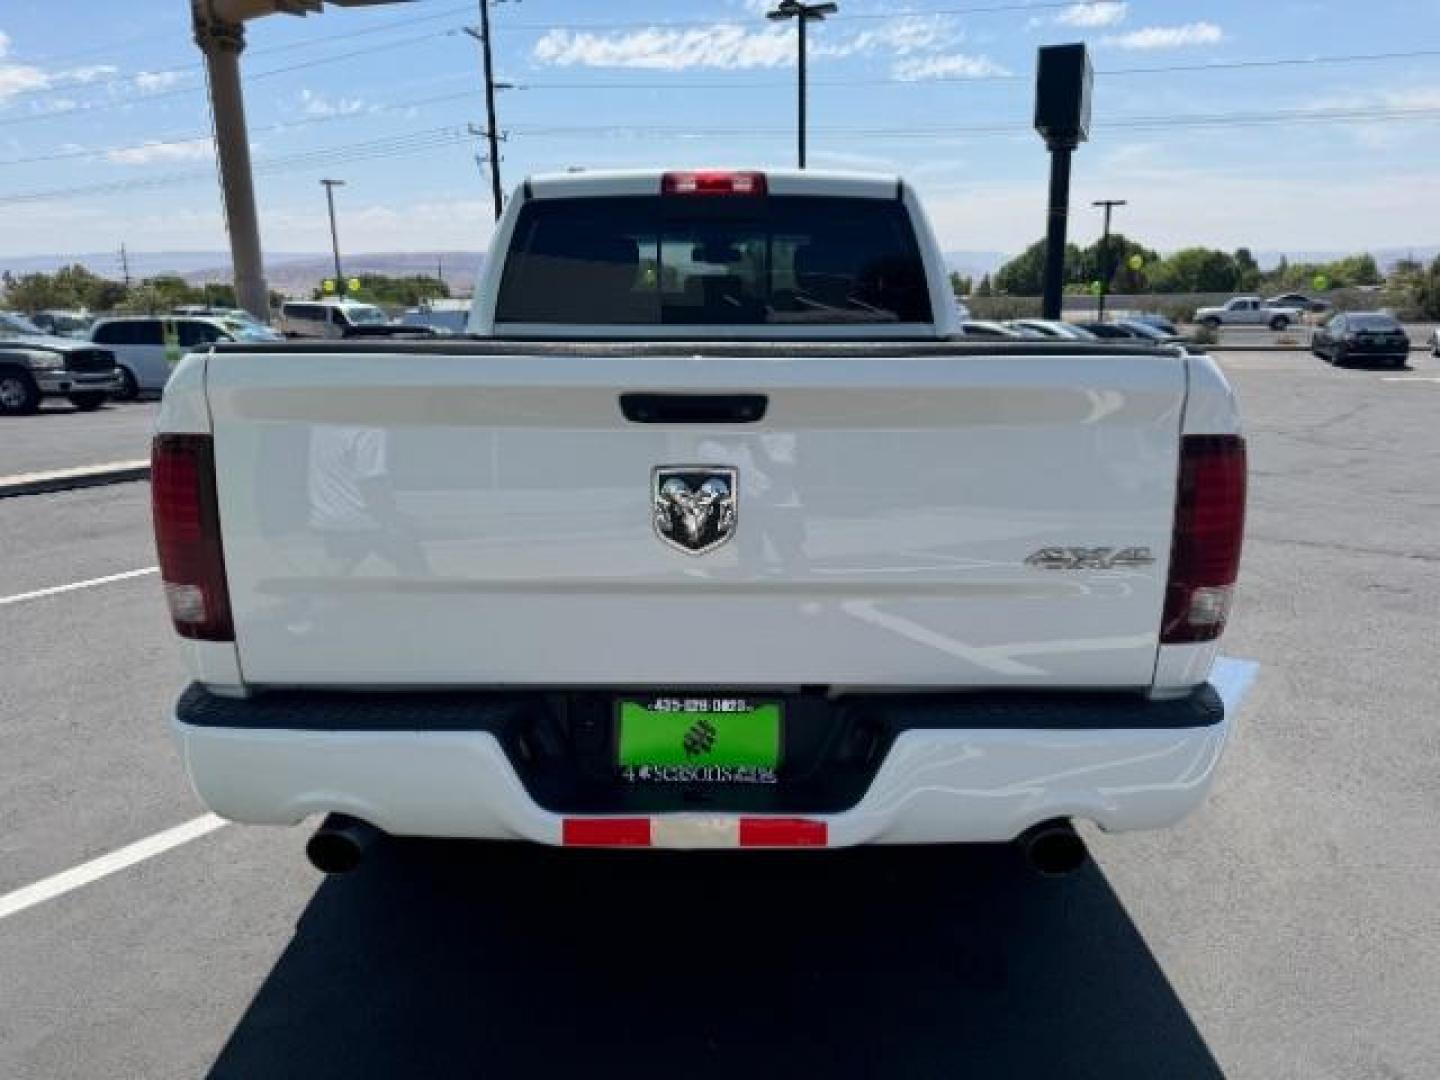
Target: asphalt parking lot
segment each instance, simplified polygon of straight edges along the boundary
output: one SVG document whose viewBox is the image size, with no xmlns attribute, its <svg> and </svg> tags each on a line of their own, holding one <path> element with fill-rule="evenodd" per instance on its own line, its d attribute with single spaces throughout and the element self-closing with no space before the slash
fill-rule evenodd
<svg viewBox="0 0 1440 1080">
<path fill-rule="evenodd" d="M 201 817 L 164 725 L 184 677 L 157 591 L 153 567 L 144 482 L 0 501 L 0 1077 L 706 1076 L 1430 1078 L 1440 1071 L 1440 682 L 1433 673 L 1440 650 L 1440 362 L 1416 352 L 1408 370 L 1334 369 L 1298 352 L 1219 354 L 1240 393 L 1251 439 L 1252 493 L 1241 594 L 1225 651 L 1261 665 L 1214 795 L 1201 813 L 1169 833 L 1106 836 L 1087 829 L 1095 864 L 1067 880 L 1033 878 L 1006 849 L 888 849 L 777 855 L 582 853 L 498 845 L 391 843 L 350 877 L 323 881 L 303 859 L 307 831 L 218 827 L 93 882 L 8 914 L 4 902 L 17 891 Z M 20 455 L 15 471 L 144 456 L 153 404 L 0 421 L 0 442 Z"/>
<path fill-rule="evenodd" d="M 4 432 L 4 454 L 0 474 L 8 475 L 49 471 L 148 457 L 148 442 L 159 405 L 157 401 L 113 402 L 92 413 L 78 412 L 65 399 L 45 400 L 40 413 L 33 417 L 0 419 L 0 432 Z"/>
</svg>

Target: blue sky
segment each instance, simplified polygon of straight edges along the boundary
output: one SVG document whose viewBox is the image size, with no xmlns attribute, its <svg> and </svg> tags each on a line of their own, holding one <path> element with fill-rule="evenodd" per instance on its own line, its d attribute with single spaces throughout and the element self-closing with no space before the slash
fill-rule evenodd
<svg viewBox="0 0 1440 1080">
<path fill-rule="evenodd" d="M 1072 237 L 1084 241 L 1099 229 L 1090 199 L 1127 198 L 1116 227 L 1163 250 L 1194 243 L 1293 250 L 1440 244 L 1440 0 L 1232 0 L 1024 5 L 1003 0 L 841 0 L 841 13 L 811 32 L 811 166 L 902 171 L 923 191 L 946 249 L 1017 251 L 1042 231 L 1046 156 L 1029 126 L 1035 47 L 1051 42 L 1088 41 L 1097 71 L 1094 134 L 1076 157 Z M 352 252 L 482 248 L 491 222 L 487 187 L 465 125 L 484 123 L 476 44 L 459 30 L 477 19 L 472 2 L 424 0 L 408 5 L 265 19 L 250 26 L 244 63 L 265 248 L 277 252 L 328 248 L 321 176 L 348 180 L 339 194 L 343 245 Z M 190 39 L 187 0 L 5 0 L 0 7 L 0 255 L 107 250 L 216 250 L 225 247 L 198 54 Z M 753 0 L 583 3 L 572 0 L 527 0 L 492 6 L 498 72 L 517 87 L 500 93 L 506 188 L 529 172 L 576 166 L 793 164 L 794 25 L 770 26 Z M 1384 60 L 1247 65 L 1252 62 L 1400 53 Z"/>
</svg>

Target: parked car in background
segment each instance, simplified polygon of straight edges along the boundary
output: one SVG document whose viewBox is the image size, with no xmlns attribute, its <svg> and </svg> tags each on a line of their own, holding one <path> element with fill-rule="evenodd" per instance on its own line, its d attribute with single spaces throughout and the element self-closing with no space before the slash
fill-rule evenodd
<svg viewBox="0 0 1440 1080">
<path fill-rule="evenodd" d="M 1174 322 L 1158 314 L 1146 313 L 1135 315 L 1126 316 L 1124 321 L 1131 323 L 1140 323 L 1149 325 L 1173 337 L 1180 337 L 1178 329 Z"/>
<path fill-rule="evenodd" d="M 46 334 L 36 325 L 16 314 L 0 313 L 0 414 L 13 415 L 33 413 L 44 397 L 66 397 L 80 411 L 98 410 L 119 386 L 114 356 L 110 352 L 83 341 Z"/>
<path fill-rule="evenodd" d="M 257 318 L 251 313 L 243 308 L 202 305 L 183 305 L 172 309 L 172 315 L 180 317 L 208 317 L 225 319 L 254 326 L 267 327 L 268 323 Z"/>
<path fill-rule="evenodd" d="M 163 391 L 172 370 L 186 352 L 222 341 L 274 340 L 273 334 L 263 328 L 265 336 L 256 338 L 234 321 L 214 317 L 129 316 L 104 318 L 97 321 L 91 329 L 91 340 L 113 351 L 119 371 L 121 384 L 115 396 L 121 400 L 133 400 L 141 395 Z"/>
<path fill-rule="evenodd" d="M 1225 325 L 1267 326 L 1273 330 L 1279 331 L 1302 321 L 1304 310 L 1297 307 L 1275 307 L 1255 296 L 1234 297 L 1221 307 L 1203 307 L 1196 310 L 1195 322 L 1212 329 Z"/>
<path fill-rule="evenodd" d="M 1087 331 L 1073 324 L 1059 320 L 1033 319 L 1011 320 L 1010 325 L 1028 330 L 1045 338 L 1056 340 L 1068 340 L 1072 341 L 1083 340 L 1093 341 L 1098 339 Z"/>
<path fill-rule="evenodd" d="M 1407 364 L 1410 342 L 1402 325 L 1391 315 L 1375 313 L 1339 313 L 1312 335 L 1311 352 L 1333 365 L 1342 366 L 1353 360 L 1378 360 L 1398 367 Z"/>
<path fill-rule="evenodd" d="M 252 319 L 244 320 L 228 317 L 221 317 L 217 320 L 235 340 L 253 342 L 272 342 L 285 340 L 284 334 Z"/>
<path fill-rule="evenodd" d="M 1151 339 L 1148 334 L 1143 333 L 1133 328 L 1114 321 L 1101 322 L 1097 321 L 1089 321 L 1077 324 L 1098 339 L 1105 340 L 1120 340 L 1127 339 L 1138 342 L 1150 343 Z"/>
<path fill-rule="evenodd" d="M 365 328 L 386 326 L 389 320 L 384 310 L 377 306 L 347 299 L 316 301 L 287 301 L 282 304 L 278 321 L 280 330 L 286 338 L 340 339 L 354 336 Z"/>
<path fill-rule="evenodd" d="M 1320 313 L 1329 310 L 1333 305 L 1327 300 L 1316 298 L 1312 298 L 1300 293 L 1287 293 L 1265 300 L 1266 306 L 1274 308 L 1294 308 L 1306 312 Z"/>
<path fill-rule="evenodd" d="M 1185 339 L 1173 330 L 1167 331 L 1150 322 L 1137 319 L 1126 318 L 1117 320 L 1116 324 L 1132 332 L 1139 338 L 1159 343 L 1182 343 Z"/>
<path fill-rule="evenodd" d="M 84 311 L 44 310 L 33 316 L 30 321 L 44 332 L 55 336 L 78 339 L 88 339 L 88 331 L 95 317 Z"/>
<path fill-rule="evenodd" d="M 1019 339 L 1025 336 L 1000 322 L 985 320 L 965 320 L 958 325 L 964 337 L 995 339 Z"/>
<path fill-rule="evenodd" d="M 427 327 L 443 333 L 460 334 L 465 332 L 471 305 L 470 300 L 442 298 L 425 302 L 404 312 L 400 320 L 402 325 L 416 327 Z"/>
</svg>

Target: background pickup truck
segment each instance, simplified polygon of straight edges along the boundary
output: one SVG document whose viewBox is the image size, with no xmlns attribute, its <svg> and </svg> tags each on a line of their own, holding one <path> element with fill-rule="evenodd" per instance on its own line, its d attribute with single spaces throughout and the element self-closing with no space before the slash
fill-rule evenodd
<svg viewBox="0 0 1440 1080">
<path fill-rule="evenodd" d="M 194 679 L 173 718 L 195 788 L 216 813 L 242 822 L 286 824 L 324 811 L 348 815 L 315 835 L 311 856 L 326 870 L 354 863 L 356 821 L 394 834 L 525 839 L 549 844 L 672 847 L 783 847 L 1027 839 L 1053 866 L 1074 861 L 1073 817 L 1116 830 L 1170 826 L 1204 799 L 1231 724 L 1209 677 L 1236 580 L 1244 510 L 1245 452 L 1231 391 L 1214 363 L 1171 346 L 960 341 L 944 263 L 912 190 L 895 177 L 777 171 L 585 173 L 531 177 L 516 193 L 499 225 L 465 338 L 216 346 L 181 363 L 166 393 L 153 454 L 156 525 L 165 594 Z"/>
<path fill-rule="evenodd" d="M 86 341 L 50 335 L 18 315 L 0 312 L 0 415 L 23 415 L 35 412 L 45 397 L 66 397 L 79 411 L 92 411 L 101 407 L 122 386 L 113 352 Z"/>
<path fill-rule="evenodd" d="M 1224 325 L 1246 325 L 1265 326 L 1278 331 L 1301 322 L 1304 314 L 1301 308 L 1277 307 L 1257 297 L 1246 296 L 1233 298 L 1221 307 L 1203 307 L 1196 310 L 1195 323 L 1214 328 Z"/>
</svg>

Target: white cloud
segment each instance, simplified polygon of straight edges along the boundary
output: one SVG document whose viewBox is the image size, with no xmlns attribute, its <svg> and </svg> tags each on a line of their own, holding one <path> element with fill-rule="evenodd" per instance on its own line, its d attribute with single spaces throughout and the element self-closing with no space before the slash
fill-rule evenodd
<svg viewBox="0 0 1440 1080">
<path fill-rule="evenodd" d="M 843 57 L 881 53 L 904 56 L 957 46 L 964 39 L 954 18 L 941 15 L 902 16 L 878 27 L 830 42 L 822 39 L 811 45 L 811 52 L 817 56 Z"/>
<path fill-rule="evenodd" d="M 353 115 L 364 111 L 366 107 L 362 100 L 341 98 L 332 101 L 307 89 L 301 89 L 301 108 L 304 115 L 314 117 Z"/>
<path fill-rule="evenodd" d="M 107 78 L 116 74 L 119 69 L 113 65 L 102 64 L 85 66 L 55 72 L 50 76 L 51 82 L 62 83 L 87 84 L 103 78 Z"/>
<path fill-rule="evenodd" d="M 1115 25 L 1123 21 L 1127 14 L 1128 4 L 1119 0 L 1094 0 L 1094 2 L 1076 3 L 1062 10 L 1055 18 L 1055 22 L 1063 25 L 1088 28 L 1105 27 Z"/>
<path fill-rule="evenodd" d="M 6 33 L 0 30 L 0 105 L 17 95 L 39 91 L 62 85 L 88 84 L 115 74 L 118 69 L 111 65 L 89 65 L 66 70 L 48 71 L 33 65 L 4 61 L 9 52 L 12 40 Z"/>
<path fill-rule="evenodd" d="M 134 78 L 135 87 L 142 92 L 151 92 L 164 89 L 172 86 L 184 78 L 184 73 L 176 71 L 146 72 L 142 71 L 136 74 Z"/>
<path fill-rule="evenodd" d="M 48 85 L 48 77 L 45 72 L 32 66 L 0 62 L 0 105 L 4 104 L 7 99 L 13 95 L 43 88 Z M 0 31 L 0 61 L 9 54 L 12 39 L 4 31 Z"/>
<path fill-rule="evenodd" d="M 944 78 L 980 78 L 1010 75 L 1009 70 L 987 57 L 961 54 L 948 54 L 925 57 L 914 57 L 900 60 L 892 67 L 892 74 L 896 79 L 916 81 Z"/>
<path fill-rule="evenodd" d="M 1142 28 L 1124 34 L 1108 36 L 1101 40 L 1103 44 L 1130 50 L 1148 50 L 1210 45 L 1217 44 L 1224 40 L 1222 27 L 1207 21 L 1199 21 L 1191 23 L 1164 27 L 1159 26 Z"/>
<path fill-rule="evenodd" d="M 633 31 L 609 34 L 561 29 L 550 30 L 536 43 L 531 56 L 537 63 L 556 66 L 635 68 L 678 71 L 700 68 L 731 69 L 786 67 L 795 63 L 795 34 L 790 26 L 770 26 L 752 30 L 735 23 L 720 23 L 698 28 L 649 27 Z M 873 55 L 916 56 L 956 47 L 964 39 L 955 19 L 944 15 L 901 16 L 884 24 L 848 35 L 828 30 L 811 38 L 810 52 L 813 57 L 842 58 Z"/>
<path fill-rule="evenodd" d="M 563 67 L 569 66 L 635 68 L 676 71 L 698 68 L 738 69 L 783 67 L 795 62 L 794 36 L 780 27 L 751 32 L 735 24 L 717 24 L 709 27 L 677 29 L 654 27 L 623 33 L 605 34 L 554 29 L 539 38 L 531 54 L 537 63 Z"/>
<path fill-rule="evenodd" d="M 149 141 L 138 146 L 107 151 L 105 157 L 108 162 L 127 165 L 145 165 L 159 163 L 187 162 L 209 159 L 213 154 L 213 146 L 210 139 L 181 142 L 163 142 Z"/>
</svg>

